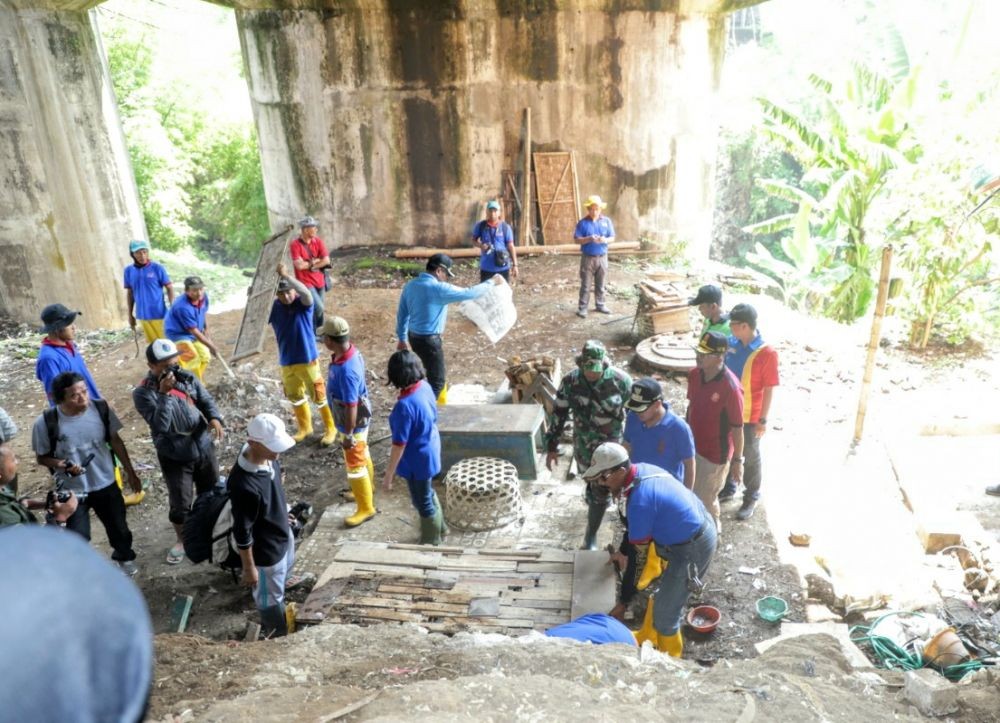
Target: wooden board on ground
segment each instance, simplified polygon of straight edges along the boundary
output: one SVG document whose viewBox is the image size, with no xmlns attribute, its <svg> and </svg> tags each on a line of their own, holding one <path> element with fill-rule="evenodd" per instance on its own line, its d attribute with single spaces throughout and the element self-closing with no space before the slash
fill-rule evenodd
<svg viewBox="0 0 1000 723">
<path fill-rule="evenodd" d="M 659 371 L 685 374 L 696 366 L 696 357 L 694 349 L 694 339 L 692 335 L 662 334 L 646 338 L 636 346 L 636 357 L 639 363 L 648 367 Z"/>
<path fill-rule="evenodd" d="M 576 224 L 581 217 L 579 196 L 577 185 L 575 159 L 572 152 L 557 152 L 539 153 L 532 153 L 535 169 L 536 193 L 539 210 L 539 223 L 542 242 L 546 245 L 565 243 L 573 243 Z"/>
<path fill-rule="evenodd" d="M 470 629 L 519 635 L 533 629 L 541 630 L 569 621 L 572 604 L 574 560 L 579 553 L 538 549 L 480 550 L 450 547 L 436 548 L 347 540 L 337 550 L 330 568 L 320 575 L 321 584 L 312 591 L 300 609 L 299 621 L 306 624 L 323 622 L 368 624 L 414 622 L 434 631 L 452 633 Z M 606 553 L 590 553 L 600 557 L 610 573 Z M 577 593 L 589 599 L 593 594 L 581 588 Z M 592 574 L 580 584 L 590 588 Z M 613 604 L 614 580 L 612 575 L 610 595 Z"/>
<path fill-rule="evenodd" d="M 264 337 L 278 279 L 276 270 L 278 263 L 284 259 L 290 266 L 290 262 L 286 257 L 289 233 L 294 226 L 290 225 L 277 233 L 264 242 L 259 255 L 256 270 L 249 292 L 238 334 L 234 352 L 231 358 L 233 362 L 260 352 L 263 347 Z"/>
</svg>

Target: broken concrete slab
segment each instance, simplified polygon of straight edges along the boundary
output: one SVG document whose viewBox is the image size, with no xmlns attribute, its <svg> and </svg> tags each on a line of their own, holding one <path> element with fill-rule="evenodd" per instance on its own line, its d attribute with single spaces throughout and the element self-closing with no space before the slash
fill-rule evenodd
<svg viewBox="0 0 1000 723">
<path fill-rule="evenodd" d="M 908 671 L 905 676 L 904 696 L 906 700 L 915 705 L 922 714 L 935 717 L 958 712 L 958 688 L 938 673 L 928 668 L 922 668 L 914 671 Z"/>
<path fill-rule="evenodd" d="M 754 645 L 759 654 L 764 652 L 779 642 L 804 635 L 827 634 L 837 640 L 844 655 L 849 664 L 855 669 L 868 669 L 874 667 L 865 655 L 850 638 L 848 626 L 844 624 L 828 622 L 818 623 L 781 623 L 780 632 L 777 637 L 762 641 Z"/>
<path fill-rule="evenodd" d="M 571 606 L 571 620 L 581 616 L 594 613 L 607 613 L 615 604 L 617 576 L 613 565 L 609 564 L 609 554 L 602 550 L 593 551 L 587 550 L 575 551 L 574 559 Z"/>
</svg>

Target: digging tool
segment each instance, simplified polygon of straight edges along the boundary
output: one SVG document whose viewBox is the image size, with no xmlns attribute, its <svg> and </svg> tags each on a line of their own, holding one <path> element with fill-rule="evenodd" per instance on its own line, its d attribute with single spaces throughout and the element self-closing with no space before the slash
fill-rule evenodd
<svg viewBox="0 0 1000 723">
<path fill-rule="evenodd" d="M 136 349 L 136 353 L 134 358 L 138 358 L 140 355 L 140 349 L 138 337 L 138 333 L 134 325 L 132 328 L 133 338 L 135 345 Z"/>
<path fill-rule="evenodd" d="M 236 375 L 235 374 L 225 359 L 222 355 L 219 355 L 218 358 L 230 378 L 235 379 Z"/>
</svg>

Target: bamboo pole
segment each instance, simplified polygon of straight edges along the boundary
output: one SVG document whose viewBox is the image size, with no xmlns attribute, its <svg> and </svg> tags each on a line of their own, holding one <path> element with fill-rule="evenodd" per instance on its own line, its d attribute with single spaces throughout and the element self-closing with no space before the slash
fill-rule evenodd
<svg viewBox="0 0 1000 723">
<path fill-rule="evenodd" d="M 524 169 L 522 191 L 522 205 L 520 242 L 521 248 L 534 245 L 534 241 L 531 224 L 531 107 L 526 107 L 524 112 L 525 122 L 524 158 Z"/>
<path fill-rule="evenodd" d="M 889 280 L 893 250 L 891 245 L 886 245 L 883 250 L 880 277 L 876 304 L 868 347 L 863 379 L 855 425 L 854 440 L 855 445 L 861 441 L 875 359 L 881 337 L 881 327 L 885 312 L 888 295 Z"/>
<path fill-rule="evenodd" d="M 443 248 L 411 247 L 395 250 L 394 257 L 398 259 L 425 259 L 436 253 L 444 253 L 454 259 L 469 258 L 478 258 L 481 254 L 480 250 L 475 248 Z M 522 248 L 517 251 L 519 256 L 550 255 L 579 255 L 581 247 L 577 244 L 559 244 L 550 246 L 544 245 Z M 614 242 L 608 245 L 608 252 L 613 254 L 638 252 L 641 246 L 640 242 Z"/>
</svg>

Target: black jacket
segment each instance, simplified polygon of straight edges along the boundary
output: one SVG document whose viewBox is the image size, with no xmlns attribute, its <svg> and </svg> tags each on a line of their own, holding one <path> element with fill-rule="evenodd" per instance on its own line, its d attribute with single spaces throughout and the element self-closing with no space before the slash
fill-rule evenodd
<svg viewBox="0 0 1000 723">
<path fill-rule="evenodd" d="M 174 393 L 163 394 L 159 392 L 157 379 L 150 372 L 133 391 L 134 405 L 149 426 L 155 447 L 160 456 L 179 462 L 190 462 L 198 459 L 206 448 L 211 446 L 211 439 L 207 432 L 209 419 L 217 419 L 222 422 L 222 416 L 213 398 L 207 390 L 193 375 L 183 371 L 179 373 Z"/>
</svg>

